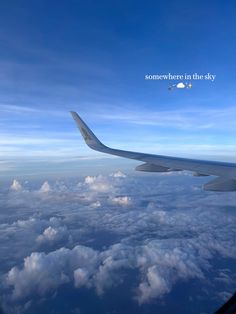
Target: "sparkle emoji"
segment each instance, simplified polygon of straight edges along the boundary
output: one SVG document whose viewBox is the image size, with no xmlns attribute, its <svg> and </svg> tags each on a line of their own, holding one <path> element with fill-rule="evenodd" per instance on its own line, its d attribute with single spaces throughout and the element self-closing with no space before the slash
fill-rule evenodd
<svg viewBox="0 0 236 314">
<path fill-rule="evenodd" d="M 187 88 L 191 89 L 192 87 L 192 83 L 190 82 L 187 86 Z"/>
</svg>

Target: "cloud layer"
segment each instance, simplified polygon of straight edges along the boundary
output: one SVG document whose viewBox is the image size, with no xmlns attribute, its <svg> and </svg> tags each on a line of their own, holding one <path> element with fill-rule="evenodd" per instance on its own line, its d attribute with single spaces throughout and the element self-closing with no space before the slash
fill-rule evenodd
<svg viewBox="0 0 236 314">
<path fill-rule="evenodd" d="M 234 270 L 229 267 L 227 271 L 216 265 L 216 259 L 236 259 L 235 227 L 236 218 L 234 208 L 234 193 L 221 194 L 205 192 L 199 188 L 205 179 L 189 177 L 188 173 L 167 175 L 147 175 L 127 176 L 119 171 L 110 175 L 87 176 L 78 180 L 72 179 L 63 181 L 49 179 L 44 182 L 26 182 L 14 181 L 12 186 L 21 188 L 2 190 L 1 206 L 6 209 L 6 215 L 2 212 L 2 219 L 6 221 L 0 225 L 0 244 L 9 243 L 1 248 L 1 256 L 6 256 L 3 266 L 2 278 L 4 283 L 2 290 L 6 309 L 24 307 L 27 302 L 34 302 L 35 297 L 44 298 L 51 298 L 58 289 L 70 286 L 76 289 L 87 289 L 95 291 L 98 298 L 125 282 L 128 273 L 135 270 L 138 274 L 128 294 L 133 301 L 143 306 L 164 298 L 171 293 L 175 286 L 182 282 L 200 282 L 207 287 L 207 297 L 218 298 L 229 294 L 235 282 Z M 209 276 L 212 276 L 212 286 L 208 286 Z"/>
</svg>

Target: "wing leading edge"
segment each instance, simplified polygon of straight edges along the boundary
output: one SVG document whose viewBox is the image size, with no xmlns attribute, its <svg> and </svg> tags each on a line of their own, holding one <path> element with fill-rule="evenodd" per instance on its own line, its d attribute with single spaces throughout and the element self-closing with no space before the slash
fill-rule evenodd
<svg viewBox="0 0 236 314">
<path fill-rule="evenodd" d="M 218 177 L 204 185 L 204 190 L 217 191 L 236 191 L 236 163 L 232 163 L 215 161 L 209 161 L 176 157 L 167 156 L 150 154 L 115 149 L 105 146 L 94 134 L 76 112 L 71 112 L 72 115 L 87 145 L 92 149 L 101 152 L 144 162 L 145 163 L 135 168 L 137 169 L 135 170 L 153 172 L 166 172 L 184 170 L 192 171 L 197 176 L 203 176 L 212 175 Z"/>
</svg>

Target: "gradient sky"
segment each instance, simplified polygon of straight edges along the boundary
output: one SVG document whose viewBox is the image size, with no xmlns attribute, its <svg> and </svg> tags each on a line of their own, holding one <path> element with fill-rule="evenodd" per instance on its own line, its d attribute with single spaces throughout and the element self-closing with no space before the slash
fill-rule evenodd
<svg viewBox="0 0 236 314">
<path fill-rule="evenodd" d="M 187 172 L 155 174 L 137 173 L 132 169 L 141 162 L 109 156 L 90 150 L 83 141 L 68 111 L 77 111 L 102 142 L 113 147 L 151 153 L 230 161 L 236 162 L 236 83 L 236 34 L 236 1 L 211 0 L 101 1 L 10 0 L 0 2 L 0 252 L 1 260 L 0 275 L 0 305 L 6 313 L 92 313 L 173 313 L 212 313 L 233 294 L 236 278 L 235 193 L 205 192 L 201 186 L 210 179 L 203 177 L 196 178 Z M 216 81 L 192 81 L 193 88 L 168 90 L 169 81 L 145 81 L 145 74 L 165 74 L 169 72 L 173 74 L 216 74 Z"/>
<path fill-rule="evenodd" d="M 236 152 L 235 137 L 236 126 L 235 87 L 236 24 L 235 19 L 236 6 L 235 1 L 123 1 L 2 1 L 0 13 L 0 120 L 0 170 L 10 169 L 16 160 L 68 160 L 75 157 L 91 158 L 102 156 L 88 149 L 82 141 L 68 112 L 70 110 L 78 111 L 102 141 L 107 144 L 126 149 L 181 156 L 192 156 L 235 161 Z M 168 91 L 169 81 L 144 81 L 145 74 L 164 74 L 170 72 L 174 74 L 193 73 L 205 74 L 209 72 L 216 75 L 215 81 L 192 81 L 194 87 L 190 90 L 178 90 Z"/>
</svg>

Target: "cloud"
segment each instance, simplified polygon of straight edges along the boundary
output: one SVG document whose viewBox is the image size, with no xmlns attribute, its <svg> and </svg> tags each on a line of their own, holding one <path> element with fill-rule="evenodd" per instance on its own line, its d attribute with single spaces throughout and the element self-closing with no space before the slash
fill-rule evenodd
<svg viewBox="0 0 236 314">
<path fill-rule="evenodd" d="M 7 284 L 13 287 L 13 298 L 18 299 L 24 298 L 34 293 L 42 296 L 60 286 L 69 282 L 73 276 L 73 271 L 79 268 L 85 269 L 94 268 L 94 266 L 97 262 L 98 257 L 96 252 L 92 249 L 80 246 L 76 246 L 71 250 L 64 248 L 54 251 L 48 254 L 36 252 L 25 258 L 24 265 L 22 270 L 16 267 L 12 268 L 9 272 L 6 279 Z"/>
<path fill-rule="evenodd" d="M 56 180 L 55 182 L 51 182 L 51 184 L 46 180 L 41 186 L 38 192 L 48 194 L 53 193 L 55 194 L 66 193 L 68 189 L 64 181 L 62 180 Z"/>
<path fill-rule="evenodd" d="M 140 283 L 138 290 L 139 290 L 139 298 L 138 296 L 139 303 L 143 303 L 150 300 L 156 298 L 154 297 L 159 297 L 163 295 L 168 292 L 169 292 L 170 288 L 168 281 L 160 274 L 159 274 L 158 270 L 156 266 L 153 266 L 148 269 L 146 276 L 147 280 L 148 281 Z"/>
<path fill-rule="evenodd" d="M 23 188 L 19 181 L 18 181 L 15 179 L 14 179 L 11 186 L 10 185 L 10 190 L 12 191 L 19 192 L 23 190 Z"/>
<path fill-rule="evenodd" d="M 136 276 L 131 288 L 133 294 L 128 297 L 133 298 L 140 304 L 145 304 L 165 297 L 178 282 L 206 281 L 212 272 L 216 273 L 217 267 L 216 259 L 223 258 L 236 259 L 235 214 L 230 208 L 234 208 L 235 202 L 234 194 L 207 193 L 199 189 L 193 189 L 193 186 L 200 186 L 205 179 L 174 173 L 168 177 L 163 175 L 138 174 L 124 177 L 109 175 L 88 176 L 81 178 L 77 186 L 78 179 L 50 181 L 50 193 L 39 193 L 39 181 L 28 183 L 29 193 L 6 193 L 0 200 L 0 207 L 8 208 L 7 217 L 14 221 L 0 224 L 0 253 L 12 262 L 4 268 L 6 289 L 1 291 L 2 295 L 13 296 L 13 304 L 22 304 L 23 300 L 33 300 L 33 296 L 48 297 L 65 285 L 73 286 L 77 289 L 93 289 L 97 294 L 106 296 L 106 291 L 119 286 L 124 282 L 129 271 L 135 270 Z M 212 284 L 214 289 L 209 288 L 207 294 L 213 296 L 223 291 L 230 291 L 235 282 L 231 269 L 218 271 Z M 217 290 L 220 281 L 222 286 Z"/>
<path fill-rule="evenodd" d="M 88 285 L 89 277 L 89 272 L 85 269 L 81 268 L 77 268 L 74 272 L 74 284 L 76 288 L 80 288 L 80 287 Z"/>
<path fill-rule="evenodd" d="M 36 218 L 32 217 L 28 218 L 30 219 L 24 220 L 18 220 L 11 225 L 16 226 L 22 228 L 26 228 L 31 227 L 35 228 L 37 224 L 38 225 L 41 224 Z"/>
<path fill-rule="evenodd" d="M 235 152 L 235 141 L 231 131 L 235 129 L 234 117 L 235 115 L 235 108 L 230 106 L 207 108 L 199 105 L 195 106 L 191 106 L 187 105 L 176 110 L 169 109 L 156 111 L 139 109 L 135 106 L 126 105 L 121 114 L 119 106 L 110 106 L 95 113 L 90 114 L 91 119 L 99 121 L 108 120 L 108 123 L 118 121 L 119 125 L 110 127 L 117 127 L 117 134 L 120 134 L 120 124 L 127 124 L 126 128 L 122 128 L 122 133 L 119 139 L 126 138 L 126 142 L 122 141 L 118 143 L 110 134 L 104 132 L 102 124 L 98 131 L 101 136 L 105 136 L 104 140 L 112 143 L 117 147 L 123 147 L 129 149 L 132 144 L 133 150 L 139 150 L 142 145 L 143 151 L 165 154 L 181 154 L 189 155 L 190 151 L 196 158 L 203 147 L 202 153 L 221 156 L 223 151 L 225 155 L 232 156 Z M 4 119 L 2 123 L 2 132 L 0 138 L 0 144 L 1 154 L 8 162 L 10 157 L 16 163 L 21 159 L 27 158 L 33 160 L 40 158 L 58 160 L 58 158 L 70 159 L 77 154 L 75 148 L 81 142 L 81 147 L 80 154 L 82 158 L 102 158 L 101 155 L 91 151 L 87 152 L 85 147 L 77 131 L 73 128 L 73 124 L 67 111 L 57 111 L 42 109 L 36 109 L 32 107 L 1 104 L 2 111 L 6 114 L 6 120 Z M 61 122 L 60 119 L 66 120 L 71 127 L 71 132 L 42 131 L 45 127 L 45 118 L 49 113 L 53 119 L 57 119 L 55 125 Z M 19 118 L 19 114 L 23 116 L 27 121 L 27 123 L 16 123 L 14 118 Z M 37 113 L 37 119 L 28 124 L 28 116 L 33 113 Z M 127 129 L 128 125 L 136 125 L 135 130 Z M 221 136 L 215 136 L 215 130 L 223 132 Z M 141 132 L 137 125 L 147 125 Z M 227 132 L 227 146 L 225 142 L 225 132 Z M 9 112 L 14 119 L 14 123 L 11 123 L 13 118 L 9 118 Z M 187 136 L 183 131 L 189 131 Z M 163 134 L 157 138 L 156 134 Z M 130 134 L 128 138 L 126 134 Z"/>
<path fill-rule="evenodd" d="M 40 189 L 39 188 L 39 192 L 43 193 L 47 193 L 51 191 L 51 188 L 48 182 L 49 181 L 45 181 L 42 185 Z"/>
<path fill-rule="evenodd" d="M 94 183 L 96 181 L 96 177 L 94 176 L 89 176 L 85 177 L 85 178 L 84 182 L 89 185 Z"/>
<path fill-rule="evenodd" d="M 111 199 L 112 202 L 119 205 L 124 206 L 128 206 L 132 204 L 131 199 L 130 197 L 126 196 L 117 196 L 119 197 L 115 197 Z"/>
<path fill-rule="evenodd" d="M 50 226 L 44 230 L 42 234 L 37 237 L 37 239 L 36 239 L 39 244 L 50 243 L 54 243 L 59 241 L 64 238 L 67 234 L 67 228 L 64 226 L 56 228 Z"/>
<path fill-rule="evenodd" d="M 74 283 L 75 288 L 81 288 L 83 287 L 96 289 L 98 295 L 105 293 L 105 291 L 113 286 L 119 285 L 122 281 L 122 270 L 135 268 L 139 270 L 141 281 L 136 289 L 137 293 L 136 298 L 140 304 L 152 301 L 153 299 L 160 298 L 171 290 L 173 285 L 178 281 L 184 281 L 195 278 L 201 279 L 205 278 L 203 271 L 209 268 L 208 258 L 195 251 L 194 242 L 188 241 L 179 249 L 171 246 L 162 245 L 159 241 L 153 240 L 144 245 L 140 245 L 130 246 L 122 243 L 113 245 L 108 249 L 100 252 L 85 246 L 77 246 L 72 249 L 61 248 L 48 254 L 36 252 L 25 258 L 23 268 L 14 267 L 8 273 L 6 279 L 7 284 L 13 287 L 13 298 L 18 299 L 25 298 L 35 293 L 41 296 L 51 292 L 61 286 L 67 283 Z M 190 255 L 186 249 L 186 243 L 188 248 L 191 242 L 193 248 Z M 205 251 L 210 249 L 205 244 Z"/>
<path fill-rule="evenodd" d="M 143 303 L 151 301 L 152 299 L 159 298 L 170 291 L 172 287 L 177 281 L 186 280 L 193 278 L 203 279 L 204 275 L 203 270 L 208 269 L 208 264 L 207 260 L 199 260 L 201 257 L 192 250 L 192 255 L 186 256 L 187 251 L 183 248 L 164 249 L 156 240 L 143 247 L 144 253 L 143 251 L 138 260 L 138 265 L 143 269 L 145 274 L 144 279 L 139 285 L 138 290 L 138 299 L 139 303 Z"/>
<path fill-rule="evenodd" d="M 91 206 L 95 208 L 101 207 L 101 202 L 99 201 L 97 201 L 91 204 Z"/>
<path fill-rule="evenodd" d="M 101 111 L 97 113 L 92 114 L 91 119 L 96 119 L 97 121 L 108 120 L 108 123 L 116 121 L 119 125 L 115 126 L 111 125 L 112 128 L 116 127 L 120 139 L 120 143 L 112 136 L 103 130 L 103 125 L 97 131 L 104 139 L 105 143 L 110 143 L 116 147 L 120 147 L 124 149 L 130 149 L 139 151 L 142 146 L 142 152 L 157 153 L 165 155 L 176 155 L 195 158 L 205 159 L 212 158 L 222 160 L 226 158 L 233 162 L 233 155 L 235 155 L 236 149 L 234 138 L 232 134 L 235 129 L 235 125 L 234 121 L 235 111 L 234 107 L 215 108 L 191 107 L 187 106 L 183 107 L 178 110 L 161 110 L 159 111 L 139 110 L 132 108 L 124 108 L 122 115 L 119 108 L 115 106 L 112 110 Z M 37 121 L 32 121 L 30 126 L 26 123 L 15 124 L 10 125 L 8 116 L 7 121 L 3 123 L 2 132 L 0 138 L 0 145 L 1 155 L 8 164 L 11 158 L 11 163 L 3 169 L 5 173 L 11 173 L 20 163 L 20 170 L 23 164 L 29 172 L 28 161 L 37 161 L 40 159 L 40 172 L 47 170 L 51 172 L 52 168 L 49 159 L 53 162 L 58 162 L 62 160 L 67 161 L 67 169 L 71 167 L 71 159 L 75 157 L 77 153 L 75 147 L 81 143 L 80 158 L 101 159 L 105 157 L 96 152 L 88 151 L 77 131 L 73 128 L 73 124 L 68 114 L 62 113 L 67 116 L 68 124 L 72 125 L 70 132 L 42 131 L 42 123 L 45 129 L 45 116 L 48 112 L 42 109 L 43 115 L 37 116 Z M 21 112 L 21 114 L 29 114 L 34 111 L 34 108 L 24 108 L 19 106 L 16 112 Z M 55 173 L 66 171 L 65 167 L 56 167 Z M 15 107 L 9 109 L 7 104 L 5 109 L 6 113 L 15 111 Z M 122 130 L 122 134 L 120 134 L 120 123 L 127 124 Z M 216 130 L 222 132 L 220 136 L 214 136 Z M 146 125 L 141 132 L 140 125 Z M 226 131 L 227 133 L 227 145 L 225 142 Z M 29 127 L 22 129 L 25 124 Z M 107 155 L 106 158 L 114 158 L 111 156 Z M 133 129 L 128 130 L 131 124 Z M 126 137 L 126 141 L 121 140 Z"/>
<path fill-rule="evenodd" d="M 122 171 L 118 170 L 118 171 L 111 174 L 111 176 L 115 177 L 116 178 L 125 178 L 126 176 Z"/>
<path fill-rule="evenodd" d="M 182 82 L 181 82 L 177 84 L 176 87 L 181 89 L 185 88 L 185 84 Z"/>
<path fill-rule="evenodd" d="M 65 192 L 67 191 L 67 187 L 65 183 L 63 181 L 57 180 L 56 181 L 54 185 L 54 189 L 58 192 Z"/>
<path fill-rule="evenodd" d="M 53 115 L 65 117 L 66 115 L 65 111 L 61 110 L 61 111 L 52 110 L 40 109 L 33 107 L 21 106 L 15 105 L 1 104 L 0 110 L 2 113 L 19 114 L 30 114 L 28 115 L 37 114 L 45 114 L 45 113 Z"/>
<path fill-rule="evenodd" d="M 85 177 L 85 181 L 84 179 L 85 184 L 90 188 L 88 189 L 95 191 L 95 192 L 99 192 L 104 193 L 109 192 L 114 189 L 113 188 L 111 182 L 109 182 L 108 178 L 105 177 L 101 175 L 98 176 L 89 176 Z"/>
</svg>

